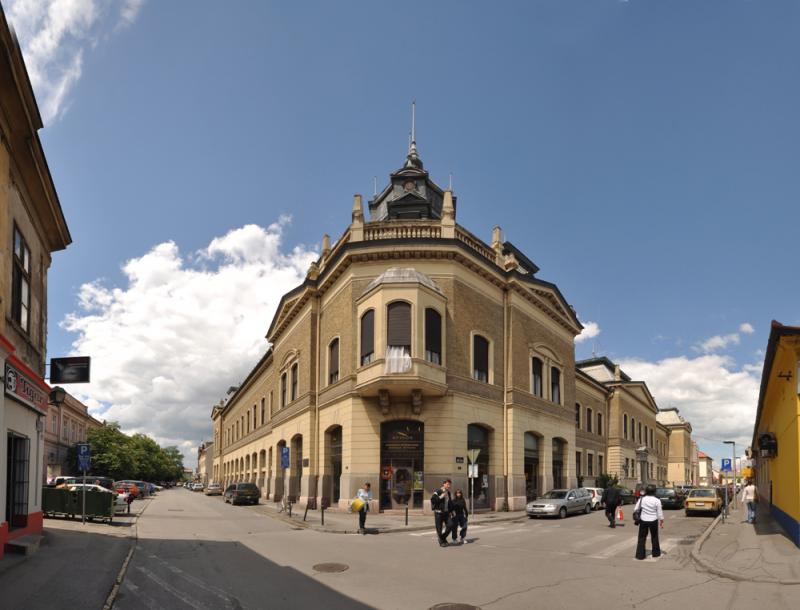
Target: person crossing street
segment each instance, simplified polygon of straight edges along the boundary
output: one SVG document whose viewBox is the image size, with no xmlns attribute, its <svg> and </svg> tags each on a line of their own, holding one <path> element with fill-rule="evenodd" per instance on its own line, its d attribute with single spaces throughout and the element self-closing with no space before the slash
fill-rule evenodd
<svg viewBox="0 0 800 610">
<path fill-rule="evenodd" d="M 452 501 L 452 515 L 451 534 L 453 543 L 457 543 L 457 533 L 460 545 L 466 543 L 466 535 L 468 523 L 468 515 L 466 502 L 461 489 L 457 489 L 454 497 Z M 460 532 L 458 531 L 460 527 Z"/>
<path fill-rule="evenodd" d="M 452 500 L 450 492 L 451 483 L 451 479 L 445 479 L 439 489 L 431 496 L 431 506 L 434 512 L 436 532 L 439 540 L 439 544 L 442 548 L 448 546 L 447 538 L 453 526 L 452 517 Z"/>
<path fill-rule="evenodd" d="M 616 527 L 616 516 L 617 508 L 622 502 L 620 490 L 617 486 L 611 486 L 604 489 L 601 500 L 605 507 L 605 515 L 609 522 L 609 527 L 614 528 Z"/>
</svg>

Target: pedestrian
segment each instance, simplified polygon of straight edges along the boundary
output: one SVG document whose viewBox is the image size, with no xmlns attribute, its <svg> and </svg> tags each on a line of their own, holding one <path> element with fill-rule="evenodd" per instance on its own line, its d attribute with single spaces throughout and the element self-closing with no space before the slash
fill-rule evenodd
<svg viewBox="0 0 800 610">
<path fill-rule="evenodd" d="M 369 510 L 369 504 L 372 499 L 371 486 L 370 482 L 365 482 L 362 488 L 359 489 L 357 493 L 357 498 L 362 500 L 363 504 L 359 510 L 359 531 L 362 535 L 366 534 L 366 528 L 365 528 L 367 513 Z"/>
<path fill-rule="evenodd" d="M 616 512 L 617 508 L 621 503 L 621 496 L 619 488 L 615 486 L 611 486 L 604 489 L 601 499 L 605 507 L 605 515 L 609 522 L 609 527 L 614 528 L 616 527 Z"/>
<path fill-rule="evenodd" d="M 452 513 L 451 530 L 452 542 L 456 543 L 458 534 L 460 544 L 466 543 L 466 536 L 468 521 L 467 505 L 461 489 L 456 489 L 454 497 L 452 501 Z M 460 527 L 460 532 L 458 531 Z"/>
<path fill-rule="evenodd" d="M 756 509 L 758 498 L 757 490 L 752 480 L 748 478 L 746 486 L 742 489 L 741 498 L 742 503 L 747 507 L 747 517 L 746 519 L 747 523 L 755 523 Z"/>
<path fill-rule="evenodd" d="M 652 547 L 652 557 L 655 558 L 661 555 L 659 540 L 659 526 L 663 529 L 664 519 L 661 501 L 655 496 L 656 486 L 649 483 L 645 488 L 644 493 L 637 502 L 634 509 L 634 521 L 639 520 L 638 542 L 635 557 L 639 560 L 644 560 L 646 556 L 645 548 L 647 535 L 650 534 Z"/>
<path fill-rule="evenodd" d="M 441 547 L 448 546 L 447 538 L 452 526 L 452 520 L 451 516 L 452 510 L 452 500 L 450 492 L 451 483 L 451 479 L 445 479 L 442 484 L 441 488 L 434 492 L 431 498 L 431 506 L 434 512 L 436 533 Z"/>
</svg>

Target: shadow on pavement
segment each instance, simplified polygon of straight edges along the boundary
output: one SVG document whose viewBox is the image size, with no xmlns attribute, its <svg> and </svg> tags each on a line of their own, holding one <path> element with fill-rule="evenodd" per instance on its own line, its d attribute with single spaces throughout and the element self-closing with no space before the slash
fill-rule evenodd
<svg viewBox="0 0 800 610">
<path fill-rule="evenodd" d="M 312 563 L 307 566 L 309 574 L 271 561 L 238 542 L 198 540 L 140 539 L 113 608 L 119 610 L 149 608 L 218 608 L 223 609 L 256 608 L 279 608 L 283 610 L 318 608 L 329 610 L 367 610 L 371 607 L 338 592 L 323 582 L 347 577 L 347 571 L 336 573 L 313 572 Z"/>
</svg>

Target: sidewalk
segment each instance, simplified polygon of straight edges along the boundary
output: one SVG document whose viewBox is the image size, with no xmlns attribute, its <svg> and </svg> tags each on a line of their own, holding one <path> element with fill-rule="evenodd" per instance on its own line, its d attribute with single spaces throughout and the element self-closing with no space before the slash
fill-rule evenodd
<svg viewBox="0 0 800 610">
<path fill-rule="evenodd" d="M 767 512 L 766 507 L 760 507 L 755 524 L 748 524 L 745 520 L 746 511 L 740 507 L 732 511 L 724 523 L 718 517 L 696 543 L 692 551 L 692 558 L 706 571 L 732 580 L 784 584 L 800 584 L 800 550 L 783 533 L 781 528 Z"/>
<path fill-rule="evenodd" d="M 349 534 L 358 533 L 358 515 L 338 510 L 326 510 L 324 515 L 325 525 L 321 523 L 321 510 L 308 510 L 305 523 L 303 519 L 305 510 L 294 507 L 291 519 L 286 513 L 279 513 L 280 505 L 263 501 L 254 510 L 286 522 L 296 527 L 307 528 L 326 533 Z M 434 515 L 409 514 L 407 527 L 405 523 L 405 515 L 401 513 L 388 513 L 370 512 L 367 517 L 366 528 L 368 534 L 380 534 L 434 530 Z M 477 513 L 470 521 L 470 525 L 475 525 L 527 519 L 525 511 L 514 511 L 512 512 L 495 512 Z"/>
<path fill-rule="evenodd" d="M 119 571 L 135 540 L 137 518 L 152 500 L 136 501 L 132 507 L 132 514 L 115 516 L 112 524 L 93 522 L 81 523 L 80 519 L 45 518 L 42 544 L 37 552 L 28 556 L 7 553 L 0 563 L 0 589 L 2 596 L 0 607 L 50 610 L 84 608 L 103 608 L 116 581 Z"/>
</svg>

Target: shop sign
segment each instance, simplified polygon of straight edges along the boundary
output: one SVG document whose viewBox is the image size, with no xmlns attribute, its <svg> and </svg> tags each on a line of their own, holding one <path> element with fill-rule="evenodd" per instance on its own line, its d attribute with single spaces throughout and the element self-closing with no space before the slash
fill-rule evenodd
<svg viewBox="0 0 800 610">
<path fill-rule="evenodd" d="M 381 471 L 381 478 L 384 480 L 391 480 L 393 475 L 393 471 L 392 468 L 387 466 L 388 467 L 383 467 Z"/>
<path fill-rule="evenodd" d="M 46 392 L 28 376 L 9 363 L 7 362 L 5 366 L 5 395 L 9 396 L 21 403 L 35 410 L 46 414 L 48 405 L 48 396 Z"/>
<path fill-rule="evenodd" d="M 458 457 L 459 456 L 455 457 L 455 463 L 458 464 L 464 464 L 464 456 Z"/>
<path fill-rule="evenodd" d="M 424 489 L 423 480 L 423 471 L 415 471 L 414 474 L 413 491 L 421 491 Z"/>
</svg>

